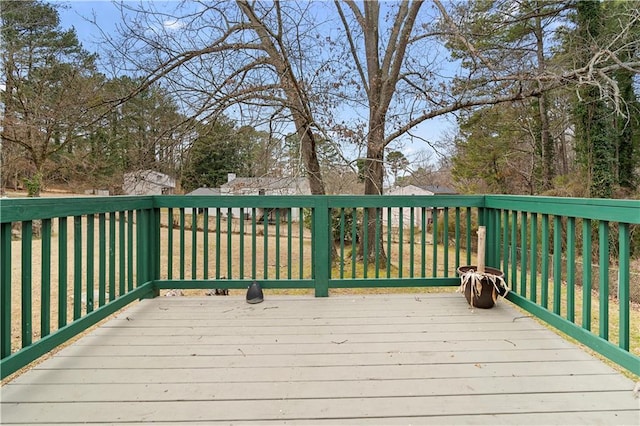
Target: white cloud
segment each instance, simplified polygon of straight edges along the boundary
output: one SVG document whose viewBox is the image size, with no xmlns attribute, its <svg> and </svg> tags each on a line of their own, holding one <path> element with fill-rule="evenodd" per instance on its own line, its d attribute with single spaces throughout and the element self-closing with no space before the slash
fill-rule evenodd
<svg viewBox="0 0 640 426">
<path fill-rule="evenodd" d="M 176 19 L 172 19 L 174 20 L 165 20 L 163 23 L 163 27 L 168 30 L 178 30 L 184 27 L 184 24 L 178 20 Z"/>
</svg>

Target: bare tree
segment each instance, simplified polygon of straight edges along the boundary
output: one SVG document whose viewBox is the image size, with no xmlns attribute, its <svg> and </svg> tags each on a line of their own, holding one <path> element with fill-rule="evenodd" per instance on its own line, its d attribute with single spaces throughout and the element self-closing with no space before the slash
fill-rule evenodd
<svg viewBox="0 0 640 426">
<path fill-rule="evenodd" d="M 547 186 L 554 175 L 551 160 L 554 154 L 549 125 L 546 94 L 551 90 L 577 84 L 591 84 L 601 88 L 603 96 L 618 100 L 616 83 L 608 74 L 619 68 L 639 71 L 640 64 L 635 57 L 630 60 L 621 54 L 627 52 L 630 44 L 638 45 L 638 39 L 631 36 L 629 21 L 637 21 L 637 17 L 628 19 L 620 29 L 620 40 L 591 53 L 587 65 L 551 67 L 547 64 L 550 46 L 544 44 L 563 29 L 562 23 L 569 24 L 566 11 L 574 4 L 569 1 L 544 3 L 535 1 L 449 2 L 433 1 L 433 8 L 428 8 L 422 0 L 406 0 L 390 4 L 374 1 L 359 3 L 352 0 L 334 1 L 343 26 L 349 57 L 344 63 L 355 64 L 344 85 L 351 84 L 352 105 L 366 105 L 368 111 L 367 156 L 364 170 L 365 194 L 382 194 L 383 178 L 384 148 L 397 139 L 411 134 L 417 126 L 432 118 L 458 111 L 484 106 L 537 98 L 541 136 L 539 147 L 544 163 L 543 181 Z M 490 8 L 490 13 L 475 12 L 474 8 L 486 5 Z M 373 235 L 372 225 L 365 231 Z M 560 23 L 553 20 L 563 18 Z"/>
<path fill-rule="evenodd" d="M 119 32 L 121 37 L 116 39 L 104 34 L 114 50 L 114 56 L 123 59 L 145 75 L 137 91 L 130 93 L 129 98 L 155 82 L 161 82 L 179 98 L 183 108 L 192 117 L 205 122 L 225 113 L 233 117 L 240 117 L 240 124 L 266 127 L 272 132 L 291 133 L 285 129 L 291 122 L 300 141 L 301 155 L 313 194 L 324 194 L 325 190 L 317 154 L 317 147 L 321 130 L 316 120 L 319 91 L 311 91 L 315 82 L 313 76 L 320 74 L 317 68 L 324 65 L 314 53 L 313 29 L 320 23 L 314 18 L 311 4 L 275 1 L 267 3 L 239 0 L 234 3 L 224 1 L 214 2 L 182 3 L 173 11 L 161 10 L 151 3 L 135 7 L 123 2 L 121 8 L 124 19 Z"/>
<path fill-rule="evenodd" d="M 543 140 L 541 144 L 545 162 L 553 155 L 544 95 L 549 90 L 575 82 L 595 81 L 616 67 L 638 68 L 633 61 L 616 61 L 616 50 L 595 52 L 589 66 L 577 68 L 550 68 L 546 62 L 544 42 L 553 35 L 547 23 L 572 3 L 559 1 L 552 4 L 523 0 L 510 8 L 507 2 L 495 2 L 496 17 L 488 22 L 488 28 L 531 25 L 524 43 L 513 44 L 502 50 L 496 48 L 500 43 L 486 43 L 487 30 L 477 31 L 483 22 L 469 10 L 473 3 L 443 3 L 437 0 L 427 6 L 420 0 L 406 0 L 396 3 L 336 1 L 334 14 L 322 3 L 292 2 L 266 2 L 239 0 L 234 3 L 223 1 L 182 2 L 171 10 L 150 2 L 136 8 L 128 3 L 121 4 L 127 19 L 120 30 L 125 39 L 113 40 L 115 55 L 126 59 L 145 75 L 143 86 L 159 81 L 172 89 L 186 111 L 204 121 L 223 112 L 232 117 L 241 116 L 240 124 L 264 125 L 276 133 L 292 123 L 301 142 L 301 156 L 314 193 L 325 193 L 318 158 L 318 143 L 325 140 L 346 140 L 363 133 L 366 151 L 365 194 L 382 194 L 384 178 L 384 149 L 399 138 L 416 136 L 415 129 L 429 119 L 467 108 L 538 97 Z M 553 173 L 548 169 L 544 180 L 550 180 Z M 355 116 L 345 116 L 345 111 L 356 111 Z M 341 39 L 346 49 L 341 51 Z"/>
<path fill-rule="evenodd" d="M 95 57 L 82 48 L 73 30 L 62 30 L 59 25 L 59 16 L 55 6 L 37 1 L 21 2 L 4 2 L 1 9 L 2 67 L 1 71 L 6 87 L 0 98 L 3 108 L 2 122 L 2 145 L 5 150 L 2 161 L 12 161 L 11 154 L 22 154 L 28 161 L 29 176 L 21 176 L 27 184 L 30 195 L 38 196 L 48 167 L 55 167 L 57 163 L 53 159 L 71 150 L 74 144 L 81 143 L 97 121 L 96 111 L 91 108 L 99 98 L 103 80 L 95 68 Z M 6 165 L 9 170 L 13 165 Z"/>
<path fill-rule="evenodd" d="M 256 9 L 248 1 L 238 1 L 238 5 L 251 24 L 252 30 L 256 32 L 259 37 L 261 49 L 268 55 L 271 65 L 279 77 L 279 85 L 285 96 L 287 106 L 290 111 L 300 142 L 302 156 L 305 163 L 312 194 L 324 194 L 325 190 L 317 154 L 317 138 L 313 131 L 314 123 L 314 113 L 311 108 L 307 92 L 304 86 L 304 68 L 297 68 L 298 74 L 294 73 L 293 62 L 289 55 L 285 38 L 286 30 L 283 26 L 283 14 L 280 2 L 275 2 L 276 29 L 269 28 L 267 16 L 258 16 Z"/>
</svg>

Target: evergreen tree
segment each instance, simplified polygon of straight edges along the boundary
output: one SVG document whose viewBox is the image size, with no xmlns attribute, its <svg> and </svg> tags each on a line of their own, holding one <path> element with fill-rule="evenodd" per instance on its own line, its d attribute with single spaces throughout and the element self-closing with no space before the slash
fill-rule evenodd
<svg viewBox="0 0 640 426">
<path fill-rule="evenodd" d="M 254 146 L 250 138 L 246 138 L 246 131 L 238 132 L 231 121 L 227 119 L 222 119 L 213 123 L 203 126 L 188 153 L 188 159 L 183 171 L 181 182 L 184 191 L 191 191 L 200 187 L 218 187 L 226 182 L 228 173 L 235 173 L 239 176 L 251 176 L 253 161 L 263 161 L 263 159 L 252 156 Z"/>
<path fill-rule="evenodd" d="M 2 71 L 6 87 L 2 95 L 4 114 L 2 124 L 2 146 L 9 144 L 24 155 L 30 164 L 30 169 L 24 176 L 32 195 L 38 195 L 47 175 L 59 162 L 53 160 L 72 152 L 74 144 L 90 132 L 96 118 L 96 112 L 92 107 L 96 106 L 103 78 L 96 72 L 95 57 L 82 48 L 73 29 L 62 30 L 56 5 L 35 0 L 23 1 L 4 1 L 0 4 L 2 51 Z"/>
<path fill-rule="evenodd" d="M 545 85 L 552 66 L 553 30 L 564 19 L 568 9 L 568 2 L 553 0 L 524 0 L 516 2 L 492 0 L 475 0 L 459 6 L 458 16 L 461 22 L 460 35 L 447 41 L 454 57 L 461 58 L 463 67 L 470 70 L 471 78 L 457 81 L 453 91 L 462 93 L 473 91 L 482 96 L 492 96 L 497 99 L 507 93 L 537 92 L 530 102 L 533 109 L 527 113 L 532 133 L 535 137 L 532 161 L 536 172 L 534 192 L 538 192 L 549 189 L 555 176 L 556 141 L 551 131 L 550 95 Z"/>
<path fill-rule="evenodd" d="M 409 166 L 409 162 L 403 153 L 399 151 L 392 151 L 387 154 L 387 162 L 390 168 L 393 175 L 394 180 L 394 184 L 397 184 L 398 180 L 398 175 L 399 171 L 404 170 Z"/>
<path fill-rule="evenodd" d="M 610 198 L 613 193 L 613 186 L 615 182 L 615 156 L 614 137 L 611 126 L 612 114 L 601 95 L 599 88 L 595 85 L 589 85 L 579 89 L 579 98 L 576 102 L 575 115 L 576 140 L 578 159 L 586 173 L 590 196 L 600 198 Z M 584 46 L 582 51 L 589 52 L 599 43 L 603 25 L 601 3 L 597 0 L 585 0 L 577 3 L 576 11 L 578 41 Z M 584 66 L 589 58 L 587 53 L 580 55 Z"/>
<path fill-rule="evenodd" d="M 455 142 L 455 150 L 452 161 L 452 174 L 462 192 L 519 193 L 535 193 L 535 169 L 533 157 L 537 139 L 533 137 L 533 130 L 536 126 L 534 118 L 530 117 L 531 108 L 519 108 L 517 104 L 502 104 L 482 108 L 460 118 L 460 132 Z"/>
<path fill-rule="evenodd" d="M 613 77 L 619 89 L 620 103 L 620 111 L 614 118 L 615 147 L 617 151 L 617 184 L 629 192 L 636 189 L 638 185 L 638 179 L 636 167 L 640 160 L 640 105 L 638 101 L 637 94 L 634 90 L 634 78 L 638 75 L 628 68 L 621 68 L 614 73 Z M 604 29 L 608 37 L 612 38 L 618 35 L 619 29 L 616 23 L 621 21 L 630 27 L 630 32 L 636 40 L 640 40 L 640 23 L 637 19 L 632 22 L 629 17 L 640 8 L 640 1 L 624 1 L 605 2 L 602 7 L 606 16 Z M 622 60 L 626 62 L 640 59 L 640 53 L 636 44 L 630 43 L 620 45 L 620 55 Z"/>
<path fill-rule="evenodd" d="M 638 185 L 637 166 L 640 162 L 640 104 L 637 99 L 633 86 L 633 73 L 627 70 L 619 70 L 615 76 L 620 88 L 620 94 L 625 103 L 625 114 L 616 116 L 616 137 L 618 165 L 618 184 L 622 187 L 628 190 L 632 190 L 636 189 Z"/>
</svg>

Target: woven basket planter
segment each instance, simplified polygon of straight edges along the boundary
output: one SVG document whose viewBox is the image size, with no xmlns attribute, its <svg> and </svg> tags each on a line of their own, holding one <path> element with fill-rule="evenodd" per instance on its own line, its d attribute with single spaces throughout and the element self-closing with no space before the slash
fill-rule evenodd
<svg viewBox="0 0 640 426">
<path fill-rule="evenodd" d="M 485 273 L 477 273 L 477 266 L 460 266 L 457 270 L 461 280 L 459 291 L 464 294 L 466 299 L 470 306 L 485 309 L 493 307 L 499 297 L 504 297 L 508 293 L 509 289 L 504 280 L 504 273 L 497 269 L 489 267 L 485 267 Z"/>
</svg>

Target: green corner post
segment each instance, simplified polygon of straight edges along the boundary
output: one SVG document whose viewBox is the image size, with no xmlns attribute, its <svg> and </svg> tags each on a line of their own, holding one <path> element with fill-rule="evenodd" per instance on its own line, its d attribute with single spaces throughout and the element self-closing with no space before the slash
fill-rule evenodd
<svg viewBox="0 0 640 426">
<path fill-rule="evenodd" d="M 330 261 L 330 240 L 329 236 L 330 234 L 329 209 L 327 199 L 323 197 L 316 197 L 317 202 L 314 211 L 313 241 L 314 255 L 313 263 L 315 286 L 315 297 L 328 297 L 329 293 L 328 289 Z"/>
</svg>

